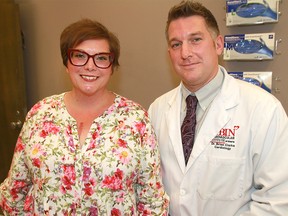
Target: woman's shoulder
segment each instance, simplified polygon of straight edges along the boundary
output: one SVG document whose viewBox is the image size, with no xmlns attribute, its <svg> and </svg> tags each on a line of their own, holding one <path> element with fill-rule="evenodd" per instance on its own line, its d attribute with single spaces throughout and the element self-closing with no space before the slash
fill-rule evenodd
<svg viewBox="0 0 288 216">
<path fill-rule="evenodd" d="M 130 115 L 130 114 L 134 115 L 136 113 L 139 115 L 143 115 L 147 116 L 147 110 L 139 103 L 135 101 L 124 96 L 123 96 L 116 94 L 115 103 L 115 107 L 117 110 L 117 112 L 121 112 L 122 113 L 124 112 Z"/>
<path fill-rule="evenodd" d="M 30 118 L 35 115 L 39 113 L 46 112 L 50 109 L 59 109 L 64 106 L 64 94 L 66 93 L 60 93 L 62 94 L 57 94 L 45 97 L 32 106 L 27 115 L 28 118 Z"/>
</svg>

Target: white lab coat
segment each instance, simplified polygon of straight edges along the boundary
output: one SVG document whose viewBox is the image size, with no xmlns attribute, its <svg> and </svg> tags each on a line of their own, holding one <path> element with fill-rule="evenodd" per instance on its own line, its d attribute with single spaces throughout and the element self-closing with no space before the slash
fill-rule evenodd
<svg viewBox="0 0 288 216">
<path fill-rule="evenodd" d="M 192 152 L 186 168 L 183 154 L 180 130 L 180 115 L 181 93 L 179 86 L 155 100 L 149 108 L 149 113 L 159 141 L 163 175 L 163 180 L 166 190 L 170 197 L 170 215 L 175 216 L 253 216 L 288 216 L 288 123 L 287 116 L 281 104 L 274 96 L 258 87 L 243 81 L 237 80 L 227 74 L 222 66 L 218 68 L 224 72 L 224 80 L 222 88 L 214 100 L 196 137 Z"/>
</svg>

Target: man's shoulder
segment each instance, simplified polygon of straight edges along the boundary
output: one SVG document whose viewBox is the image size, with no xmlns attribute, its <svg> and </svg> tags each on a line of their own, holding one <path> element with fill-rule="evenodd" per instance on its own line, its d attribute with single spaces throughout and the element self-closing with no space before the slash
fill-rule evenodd
<svg viewBox="0 0 288 216">
<path fill-rule="evenodd" d="M 163 103 L 168 103 L 172 98 L 176 96 L 176 95 L 179 90 L 179 86 L 163 94 L 154 100 L 154 102 L 150 105 L 155 105 L 160 103 L 161 104 L 163 105 Z"/>
</svg>

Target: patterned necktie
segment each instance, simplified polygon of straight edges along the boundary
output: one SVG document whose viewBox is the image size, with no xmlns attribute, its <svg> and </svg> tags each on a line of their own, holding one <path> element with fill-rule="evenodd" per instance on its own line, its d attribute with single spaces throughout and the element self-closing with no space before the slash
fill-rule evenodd
<svg viewBox="0 0 288 216">
<path fill-rule="evenodd" d="M 187 108 L 186 115 L 182 124 L 181 129 L 182 142 L 184 155 L 185 161 L 186 166 L 191 153 L 193 147 L 194 139 L 196 124 L 196 114 L 197 102 L 197 98 L 196 96 L 188 95 L 186 99 Z"/>
</svg>

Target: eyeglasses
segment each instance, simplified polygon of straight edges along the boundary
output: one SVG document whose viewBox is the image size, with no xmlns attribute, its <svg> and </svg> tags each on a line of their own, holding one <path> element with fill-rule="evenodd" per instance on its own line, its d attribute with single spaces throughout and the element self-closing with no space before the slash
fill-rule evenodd
<svg viewBox="0 0 288 216">
<path fill-rule="evenodd" d="M 106 52 L 101 53 L 97 53 L 93 55 L 91 55 L 83 51 L 75 49 L 68 49 L 68 58 L 71 64 L 75 66 L 82 66 L 86 65 L 90 58 L 92 58 L 94 63 L 98 68 L 105 69 L 110 67 L 114 60 L 114 56 L 113 53 L 104 53 Z"/>
</svg>

